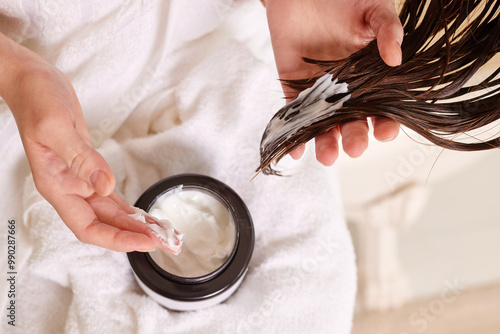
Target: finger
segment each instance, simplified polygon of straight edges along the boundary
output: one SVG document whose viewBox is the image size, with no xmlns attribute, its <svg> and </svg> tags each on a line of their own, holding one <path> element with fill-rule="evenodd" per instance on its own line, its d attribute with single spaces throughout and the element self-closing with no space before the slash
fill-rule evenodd
<svg viewBox="0 0 500 334">
<path fill-rule="evenodd" d="M 157 247 L 152 239 L 148 235 L 119 229 L 109 225 L 99 222 L 89 225 L 85 231 L 85 239 L 79 238 L 82 242 L 91 244 L 119 252 L 131 252 L 133 251 L 148 252 L 154 251 Z"/>
<path fill-rule="evenodd" d="M 372 118 L 372 122 L 374 129 L 374 137 L 378 140 L 384 142 L 390 141 L 394 139 L 398 136 L 400 127 L 399 123 L 393 120 L 386 118 L 380 117 Z"/>
<path fill-rule="evenodd" d="M 378 7 L 375 11 L 373 11 L 367 21 L 368 22 L 376 37 L 378 47 L 381 57 L 388 66 L 397 66 L 401 64 L 402 60 L 402 55 L 401 46 L 403 39 L 404 31 L 393 4 L 391 1 L 386 1 L 386 5 Z"/>
<path fill-rule="evenodd" d="M 54 205 L 55 209 L 66 224 L 79 240 L 85 243 L 92 244 L 112 250 L 123 252 L 136 251 L 151 251 L 155 248 L 152 239 L 140 231 L 145 231 L 140 222 L 136 222 L 122 211 L 118 205 L 107 202 L 98 201 L 93 203 L 98 205 L 94 208 L 85 200 L 79 196 L 71 195 L 64 195 L 59 202 Z M 100 220 L 94 211 L 99 212 Z M 102 200 L 107 197 L 101 197 Z M 107 198 L 111 203 L 111 199 Z"/>
<path fill-rule="evenodd" d="M 90 184 L 97 193 L 103 196 L 107 196 L 113 191 L 115 184 L 115 179 L 111 169 L 102 156 L 89 145 L 88 141 L 81 137 L 77 132 L 72 124 L 65 120 L 59 120 L 60 124 L 56 124 L 53 128 L 53 133 L 44 138 L 46 145 L 57 153 L 68 166 L 74 174 Z"/>
<path fill-rule="evenodd" d="M 358 157 L 365 151 L 368 146 L 368 130 L 369 130 L 367 121 L 366 120 L 359 120 L 346 123 L 340 126 L 340 132 L 342 136 L 342 145 L 345 152 L 351 157 Z"/>
<path fill-rule="evenodd" d="M 146 234 L 147 230 L 147 226 L 144 224 L 130 217 L 129 214 L 135 213 L 134 212 L 129 205 L 126 212 L 122 207 L 123 203 L 118 203 L 114 200 L 120 197 L 116 196 L 111 196 L 103 197 L 95 194 L 86 199 L 86 200 L 93 209 L 98 220 L 111 226 L 113 226 L 122 230 L 126 230 L 139 233 Z"/>
<path fill-rule="evenodd" d="M 51 203 L 62 219 L 79 240 L 113 250 L 120 251 L 132 251 L 136 250 L 147 251 L 154 249 L 154 243 L 145 233 L 144 225 L 132 219 L 122 210 L 122 214 L 117 214 L 118 209 L 122 208 L 108 197 L 108 204 L 113 204 L 109 207 L 100 208 L 101 212 L 107 212 L 108 217 L 103 217 L 103 220 L 99 220 L 90 204 L 83 199 L 87 197 L 92 198 L 92 192 L 89 186 L 68 169 L 65 163 L 51 150 L 45 147 L 46 155 L 36 154 L 37 157 L 47 159 L 30 159 L 34 171 L 33 175 L 40 193 Z M 125 217 L 129 219 L 123 222 L 118 218 Z M 47 165 L 39 160 L 49 161 Z M 111 222 L 111 226 L 104 224 L 104 222 Z M 72 193 L 67 193 L 69 188 Z"/>
<path fill-rule="evenodd" d="M 326 166 L 330 166 L 337 160 L 339 153 L 339 148 L 338 141 L 340 137 L 340 132 L 339 127 L 334 127 L 324 134 L 315 138 L 316 148 L 316 157 L 319 162 Z"/>
<path fill-rule="evenodd" d="M 115 192 L 114 192 L 108 196 L 110 198 L 117 204 L 128 214 L 132 214 L 135 212 L 131 206 Z"/>
<path fill-rule="evenodd" d="M 296 160 L 301 158 L 301 157 L 305 151 L 305 145 L 300 145 L 300 146 L 296 148 L 292 151 L 289 153 L 292 158 Z"/>
<path fill-rule="evenodd" d="M 156 248 L 166 249 L 165 248 L 161 241 L 151 228 L 146 224 L 138 220 L 131 217 L 130 214 L 134 212 L 132 208 L 115 193 L 111 196 L 105 197 L 95 195 L 87 199 L 87 201 L 93 209 L 99 221 L 123 231 L 127 231 L 141 234 L 147 236 L 151 241 L 152 246 L 136 249 L 142 251 L 150 251 Z M 128 210 L 123 210 L 122 206 L 127 209 Z M 119 203 L 115 202 L 116 199 Z"/>
<path fill-rule="evenodd" d="M 160 240 L 160 236 L 151 228 L 151 224 L 157 224 L 155 220 L 150 216 L 145 217 L 147 224 L 137 219 L 132 218 L 130 214 L 135 212 L 132 208 L 115 193 L 107 197 L 95 195 L 88 198 L 87 201 L 93 209 L 99 221 L 120 230 L 138 233 L 145 235 L 150 238 L 152 244 L 152 248 L 160 248 L 171 253 L 175 253 L 170 244 L 165 244 Z M 147 249 L 141 248 L 141 251 L 150 251 L 153 249 Z M 179 244 L 173 245 L 178 246 Z"/>
</svg>

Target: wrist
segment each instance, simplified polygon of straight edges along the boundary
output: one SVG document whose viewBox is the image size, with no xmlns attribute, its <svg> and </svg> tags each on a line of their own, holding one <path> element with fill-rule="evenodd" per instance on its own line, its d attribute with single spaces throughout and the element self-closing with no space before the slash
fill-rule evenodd
<svg viewBox="0 0 500 334">
<path fill-rule="evenodd" d="M 0 32 L 0 95 L 11 108 L 16 101 L 20 85 L 28 82 L 27 78 L 31 77 L 34 73 L 39 72 L 41 73 L 51 71 L 48 67 L 49 64 L 38 55 L 32 51 L 13 41 Z"/>
<path fill-rule="evenodd" d="M 14 81 L 19 68 L 16 60 L 17 56 L 18 58 L 20 45 L 14 42 L 6 36 L 0 32 L 0 96 L 6 100 L 9 95 L 12 95 L 8 92 L 12 90 L 12 84 Z"/>
</svg>

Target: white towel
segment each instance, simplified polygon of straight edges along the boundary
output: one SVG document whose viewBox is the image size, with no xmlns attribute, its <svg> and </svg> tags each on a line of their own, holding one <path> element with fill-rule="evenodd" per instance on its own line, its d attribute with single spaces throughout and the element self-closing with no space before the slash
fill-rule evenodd
<svg viewBox="0 0 500 334">
<path fill-rule="evenodd" d="M 132 204 L 147 187 L 160 179 L 174 174 L 190 172 L 206 174 L 225 182 L 239 193 L 248 206 L 254 221 L 256 236 L 255 250 L 247 276 L 235 294 L 222 304 L 196 312 L 173 312 L 163 308 L 142 292 L 134 280 L 126 255 L 79 242 L 58 217 L 50 205 L 36 192 L 32 181 L 28 176 L 23 189 L 10 189 L 23 195 L 22 217 L 16 217 L 26 225 L 33 249 L 27 264 L 19 274 L 16 329 L 22 333 L 252 333 L 350 333 L 356 282 L 353 247 L 343 217 L 337 181 L 331 173 L 314 161 L 313 154 L 308 152 L 300 162 L 285 159 L 282 164 L 294 176 L 288 177 L 271 177 L 261 175 L 250 181 L 259 161 L 258 144 L 266 123 L 282 103 L 280 90 L 274 69 L 254 56 L 246 44 L 231 39 L 225 27 L 218 32 L 205 34 L 185 48 L 188 66 L 184 63 L 182 75 L 173 72 L 177 82 L 164 78 L 170 73 L 163 73 L 157 78 L 150 74 L 145 96 L 131 107 L 132 112 L 111 139 L 105 139 L 99 150 L 110 164 L 117 178 L 117 190 Z M 1 325 L 2 332 L 15 332 L 4 320 Z M 129 93 L 146 84 L 140 80 L 130 87 Z M 155 69 L 159 68 L 177 56 L 161 60 Z M 100 117 L 106 117 L 117 114 L 109 112 Z M 195 58 L 187 52 L 197 52 Z"/>
</svg>

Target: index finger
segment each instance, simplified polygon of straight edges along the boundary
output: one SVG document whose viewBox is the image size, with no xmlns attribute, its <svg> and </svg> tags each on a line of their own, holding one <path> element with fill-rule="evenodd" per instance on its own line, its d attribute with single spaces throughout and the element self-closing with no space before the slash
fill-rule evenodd
<svg viewBox="0 0 500 334">
<path fill-rule="evenodd" d="M 120 207 L 109 198 L 96 195 L 90 197 L 86 200 L 74 194 L 67 194 L 54 206 L 57 211 L 65 223 L 80 241 L 120 252 L 138 251 L 152 251 L 155 247 L 154 242 L 149 236 L 145 234 L 146 228 L 127 215 Z"/>
</svg>

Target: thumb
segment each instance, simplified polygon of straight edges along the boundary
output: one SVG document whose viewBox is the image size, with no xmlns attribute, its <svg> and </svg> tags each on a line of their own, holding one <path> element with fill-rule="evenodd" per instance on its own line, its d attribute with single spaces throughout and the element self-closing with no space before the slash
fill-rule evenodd
<svg viewBox="0 0 500 334">
<path fill-rule="evenodd" d="M 50 136 L 48 146 L 57 153 L 75 175 L 91 185 L 94 190 L 101 196 L 108 196 L 113 192 L 115 185 L 115 179 L 112 170 L 102 156 L 90 145 L 89 141 L 81 137 L 74 127 L 72 125 L 64 127 L 59 127 L 56 134 Z M 60 138 L 64 138 L 64 140 L 56 140 Z"/>
<path fill-rule="evenodd" d="M 377 7 L 371 14 L 367 21 L 375 35 L 380 55 L 386 64 L 390 66 L 397 66 L 401 64 L 402 60 L 402 55 L 401 46 L 403 39 L 404 31 L 393 3 L 390 1 L 386 1 L 386 6 Z"/>
</svg>

